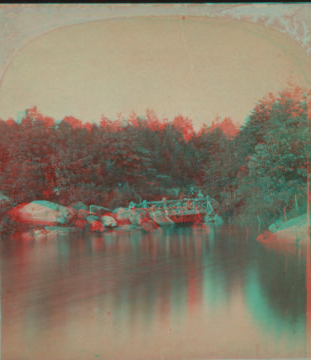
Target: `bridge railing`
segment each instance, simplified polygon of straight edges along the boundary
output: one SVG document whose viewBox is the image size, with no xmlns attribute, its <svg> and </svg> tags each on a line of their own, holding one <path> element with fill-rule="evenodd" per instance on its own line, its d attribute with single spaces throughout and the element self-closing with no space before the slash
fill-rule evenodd
<svg viewBox="0 0 311 360">
<path fill-rule="evenodd" d="M 191 206 L 193 208 L 202 209 L 206 209 L 214 211 L 214 210 L 210 203 L 208 199 L 203 199 L 189 198 L 191 199 L 185 198 L 187 199 L 176 200 L 156 201 L 150 202 L 144 201 L 138 204 L 133 204 L 133 203 L 128 207 L 135 208 L 150 208 L 152 207 L 158 209 L 165 208 L 167 209 L 182 208 Z"/>
</svg>

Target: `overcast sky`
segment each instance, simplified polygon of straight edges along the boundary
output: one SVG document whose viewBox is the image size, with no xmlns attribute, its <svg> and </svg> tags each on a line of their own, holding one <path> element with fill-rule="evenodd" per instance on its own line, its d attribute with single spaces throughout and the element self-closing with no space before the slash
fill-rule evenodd
<svg viewBox="0 0 311 360">
<path fill-rule="evenodd" d="M 9 62 L 2 80 L 0 91 L 0 117 L 4 119 L 17 116 L 18 112 L 36 105 L 41 112 L 59 119 L 67 115 L 72 115 L 84 121 L 100 120 L 101 113 L 114 120 L 120 112 L 126 117 L 133 111 L 143 116 L 147 109 L 153 109 L 159 117 L 171 119 L 179 113 L 190 117 L 197 128 L 203 123 L 209 124 L 217 115 L 231 117 L 236 124 L 241 124 L 258 99 L 270 92 L 277 92 L 290 81 L 306 86 L 311 79 L 310 57 L 306 48 L 289 34 L 242 19 L 220 17 L 162 16 L 128 17 L 97 21 L 81 22 L 77 25 L 63 26 L 35 37 L 16 52 L 14 58 Z M 42 18 L 42 13 L 38 12 L 37 16 Z"/>
</svg>

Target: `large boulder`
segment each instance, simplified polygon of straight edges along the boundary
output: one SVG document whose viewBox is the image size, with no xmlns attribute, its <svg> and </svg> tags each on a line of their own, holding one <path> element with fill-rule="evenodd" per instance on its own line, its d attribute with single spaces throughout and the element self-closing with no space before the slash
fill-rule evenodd
<svg viewBox="0 0 311 360">
<path fill-rule="evenodd" d="M 27 204 L 23 204 L 10 210 L 8 213 L 10 220 L 23 224 L 30 225 L 43 225 L 52 226 L 62 224 L 62 225 L 67 224 L 74 218 L 75 214 L 73 210 L 67 207 L 54 203 L 47 201 L 34 201 Z"/>
<path fill-rule="evenodd" d="M 285 222 L 281 221 L 276 222 L 269 226 L 269 231 L 267 231 L 261 235 L 256 239 L 260 242 L 277 243 L 300 244 L 306 244 L 308 240 L 308 222 L 307 213 L 298 217 L 296 217 Z"/>
<path fill-rule="evenodd" d="M 101 206 L 94 205 L 90 205 L 89 210 L 92 214 L 93 213 L 100 215 L 100 216 L 111 212 L 111 210 Z"/>
<path fill-rule="evenodd" d="M 285 243 L 307 243 L 308 238 L 307 233 L 308 235 L 308 228 L 307 224 L 297 226 L 295 225 L 285 229 L 277 231 L 276 233 L 271 233 L 275 236 L 273 236 L 274 241 Z"/>
<path fill-rule="evenodd" d="M 118 226 L 117 222 L 114 218 L 114 217 L 106 215 L 105 215 L 100 218 L 102 224 L 106 227 L 116 227 Z"/>
<path fill-rule="evenodd" d="M 303 215 L 293 218 L 285 222 L 283 221 L 277 221 L 269 226 L 269 230 L 274 233 L 278 231 L 284 230 L 291 227 L 295 226 L 297 227 L 302 226 L 307 224 L 307 214 L 303 214 Z"/>
</svg>

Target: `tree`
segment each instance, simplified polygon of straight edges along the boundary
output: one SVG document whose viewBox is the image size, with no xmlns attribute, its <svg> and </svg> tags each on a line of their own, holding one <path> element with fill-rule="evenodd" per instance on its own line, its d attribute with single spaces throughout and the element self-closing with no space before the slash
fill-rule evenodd
<svg viewBox="0 0 311 360">
<path fill-rule="evenodd" d="M 240 181 L 239 188 L 239 192 L 244 194 L 246 201 L 246 211 L 255 219 L 258 215 L 267 224 L 279 217 L 285 215 L 287 211 L 293 211 L 295 207 L 295 196 L 303 194 L 306 188 L 306 179 L 307 151 L 310 145 L 310 135 L 308 130 L 307 115 L 307 105 L 305 99 L 292 96 L 292 92 L 284 91 L 276 98 L 274 103 L 270 105 L 269 119 L 265 121 L 265 131 L 261 136 L 261 141 L 255 146 L 254 151 L 251 155 L 248 162 L 248 175 Z"/>
</svg>

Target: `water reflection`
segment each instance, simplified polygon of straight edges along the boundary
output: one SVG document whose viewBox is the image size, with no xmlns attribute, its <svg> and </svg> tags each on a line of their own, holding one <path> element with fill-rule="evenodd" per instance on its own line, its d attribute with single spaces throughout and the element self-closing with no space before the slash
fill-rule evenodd
<svg viewBox="0 0 311 360">
<path fill-rule="evenodd" d="M 164 229 L 162 233 L 149 234 L 138 231 L 123 233 L 93 234 L 83 237 L 76 234 L 66 234 L 66 236 L 23 241 L 24 237 L 2 240 L 2 309 L 3 359 L 92 359 L 96 357 L 104 359 L 173 359 L 253 357 L 306 357 L 306 321 L 305 258 L 301 250 L 281 252 L 274 248 L 265 248 L 250 237 L 246 241 L 244 232 L 229 227 L 213 228 L 200 226 L 192 228 L 186 227 Z"/>
</svg>

